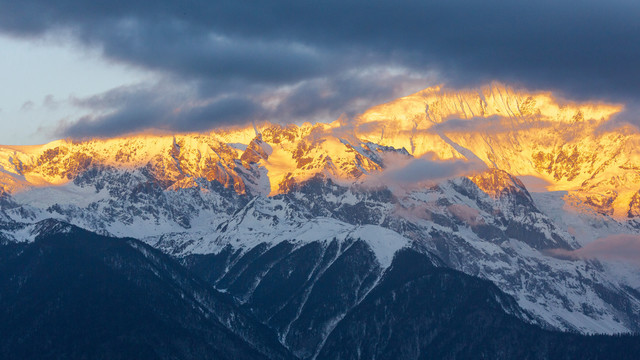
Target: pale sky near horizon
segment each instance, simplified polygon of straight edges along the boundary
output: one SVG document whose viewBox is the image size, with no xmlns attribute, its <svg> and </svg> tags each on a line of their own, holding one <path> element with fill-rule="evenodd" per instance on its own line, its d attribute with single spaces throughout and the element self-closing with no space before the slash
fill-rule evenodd
<svg viewBox="0 0 640 360">
<path fill-rule="evenodd" d="M 71 99 L 85 97 L 101 93 L 117 87 L 140 83 L 153 77 L 151 72 L 107 61 L 101 57 L 97 50 L 92 51 L 72 45 L 69 41 L 49 39 L 29 40 L 0 36 L 0 141 L 1 145 L 29 145 L 45 143 L 56 139 L 55 130 L 62 120 L 72 121 L 83 115 L 86 111 L 72 105 Z"/>
</svg>

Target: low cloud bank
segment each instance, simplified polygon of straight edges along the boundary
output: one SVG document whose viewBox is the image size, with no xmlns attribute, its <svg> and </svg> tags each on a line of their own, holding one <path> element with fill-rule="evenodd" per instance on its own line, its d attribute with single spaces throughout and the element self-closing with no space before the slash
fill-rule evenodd
<svg viewBox="0 0 640 360">
<path fill-rule="evenodd" d="M 410 156 L 399 154 L 385 154 L 383 161 L 386 167 L 381 173 L 371 175 L 367 180 L 366 184 L 374 186 L 385 185 L 383 186 L 417 187 L 430 186 L 447 179 L 464 176 L 468 176 L 486 170 L 486 165 L 481 161 L 461 159 L 443 160 L 438 158 L 435 153 L 428 153 L 418 158 L 414 158 Z"/>
<path fill-rule="evenodd" d="M 555 249 L 549 251 L 550 255 L 561 258 L 578 259 L 596 259 L 608 261 L 619 261 L 633 263 L 640 266 L 640 235 L 632 234 L 617 234 L 598 239 L 588 244 L 581 248 L 573 250 Z"/>
</svg>

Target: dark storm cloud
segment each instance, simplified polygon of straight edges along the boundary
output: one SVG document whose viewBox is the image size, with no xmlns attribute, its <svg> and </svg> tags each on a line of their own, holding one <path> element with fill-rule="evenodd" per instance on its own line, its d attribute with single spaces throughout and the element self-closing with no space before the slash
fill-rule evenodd
<svg viewBox="0 0 640 360">
<path fill-rule="evenodd" d="M 326 112 L 327 116 L 340 112 L 362 111 L 367 102 L 360 100 L 370 95 L 386 100 L 399 94 L 398 85 L 409 77 L 397 77 L 383 85 L 390 89 L 374 91 L 365 76 L 351 76 L 356 71 L 384 67 L 404 68 L 405 74 L 437 71 L 440 80 L 454 87 L 472 86 L 491 80 L 505 81 L 530 88 L 555 90 L 570 98 L 597 98 L 635 103 L 640 95 L 640 21 L 640 3 L 631 0 L 597 1 L 512 1 L 431 0 L 367 1 L 241 1 L 125 1 L 35 0 L 13 1 L 0 0 L 0 29 L 15 36 L 36 37 L 58 30 L 69 33 L 84 45 L 101 48 L 105 56 L 113 60 L 156 71 L 172 79 L 195 85 L 200 91 L 188 101 L 206 102 L 220 96 L 244 97 L 273 111 L 260 100 L 275 92 L 293 88 L 270 116 L 310 118 Z M 325 88 L 339 89 L 347 87 L 333 96 Z M 423 87 L 427 87 L 428 77 L 423 77 Z"/>
<path fill-rule="evenodd" d="M 405 90 L 392 84 L 397 83 L 418 88 L 422 85 L 422 78 L 410 74 L 391 72 L 385 68 L 370 72 L 342 74 L 333 78 L 312 79 L 300 82 L 293 87 L 279 88 L 224 82 L 224 85 L 206 83 L 179 85 L 167 80 L 152 86 L 141 85 L 120 87 L 105 93 L 85 98 L 72 98 L 71 105 L 88 110 L 90 114 L 73 123 L 62 122 L 55 135 L 82 138 L 94 136 L 113 136 L 155 129 L 159 130 L 185 132 L 206 130 L 222 125 L 246 124 L 253 121 L 272 120 L 286 123 L 303 120 L 336 119 L 344 114 L 354 115 L 363 108 L 371 107 Z"/>
<path fill-rule="evenodd" d="M 381 103 L 401 94 L 406 94 L 425 87 L 425 82 L 430 78 L 430 74 L 421 74 L 417 75 L 404 72 L 396 72 L 381 68 L 364 71 L 354 71 L 336 74 L 331 77 L 311 79 L 301 82 L 289 91 L 284 91 L 285 95 L 280 103 L 268 113 L 268 117 L 282 121 L 289 122 L 301 119 L 329 119 L 334 120 L 343 115 L 353 117 L 367 108 Z"/>
<path fill-rule="evenodd" d="M 115 88 L 107 93 L 83 99 L 73 99 L 72 101 L 76 106 L 90 110 L 92 114 L 81 118 L 70 126 L 63 123 L 58 130 L 58 135 L 64 135 L 76 138 L 83 138 L 95 136 L 114 136 L 151 130 L 178 131 L 182 132 L 201 131 L 209 129 L 216 125 L 230 125 L 249 122 L 260 116 L 259 111 L 260 107 L 250 99 L 240 96 L 225 96 L 215 99 L 193 102 L 188 94 L 182 94 L 173 90 L 168 90 L 162 86 L 157 86 L 150 88 L 138 86 Z"/>
</svg>

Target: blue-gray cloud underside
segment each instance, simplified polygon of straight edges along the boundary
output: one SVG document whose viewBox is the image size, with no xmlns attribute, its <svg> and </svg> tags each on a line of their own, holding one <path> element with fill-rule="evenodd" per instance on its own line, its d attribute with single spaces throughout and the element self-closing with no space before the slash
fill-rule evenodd
<svg viewBox="0 0 640 360">
<path fill-rule="evenodd" d="M 78 1 L 10 1 L 0 0 L 0 30 L 15 36 L 36 37 L 58 30 L 68 31 L 84 45 L 101 48 L 105 56 L 112 60 L 159 72 L 167 81 L 189 84 L 193 90 L 183 104 L 172 104 L 184 109 L 189 104 L 200 104 L 193 111 L 204 115 L 160 119 L 158 125 L 178 130 L 245 121 L 258 117 L 266 117 L 276 121 L 302 120 L 362 111 L 364 107 L 397 96 L 401 84 L 419 79 L 426 81 L 428 72 L 436 71 L 439 79 L 455 87 L 472 86 L 491 80 L 514 83 L 533 89 L 553 89 L 573 98 L 596 98 L 634 103 L 640 94 L 640 47 L 636 44 L 640 36 L 640 4 L 633 1 L 481 1 L 239 1 Z M 66 134 L 101 135 L 111 120 L 114 133 L 120 133 L 118 120 L 129 115 L 116 113 L 133 110 L 119 104 L 107 115 L 97 115 L 61 129 Z M 146 87 L 141 94 L 128 94 L 135 97 L 151 97 L 145 106 L 150 113 L 160 112 L 165 105 L 159 99 L 175 96 L 163 86 L 155 86 L 151 93 Z M 226 111 L 213 111 L 214 118 L 204 119 L 211 105 L 225 99 L 242 99 L 245 105 L 240 113 L 228 116 Z M 277 106 L 265 107 L 265 96 L 278 91 L 282 94 Z M 394 72 L 379 72 L 385 68 L 402 70 Z M 139 122 L 147 127 L 155 125 L 146 120 Z M 129 125 L 121 131 L 137 130 Z"/>
</svg>

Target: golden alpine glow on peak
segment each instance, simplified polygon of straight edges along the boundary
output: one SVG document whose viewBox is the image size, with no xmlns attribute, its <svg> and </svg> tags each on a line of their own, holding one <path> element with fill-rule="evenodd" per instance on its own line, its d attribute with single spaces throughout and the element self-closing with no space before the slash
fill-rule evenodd
<svg viewBox="0 0 640 360">
<path fill-rule="evenodd" d="M 596 131 L 600 125 L 622 110 L 619 104 L 569 102 L 558 99 L 548 92 L 529 93 L 498 84 L 492 84 L 477 90 L 451 91 L 439 85 L 372 108 L 353 119 L 340 118 L 328 124 L 278 125 L 266 122 L 253 125 L 217 129 L 205 134 L 196 133 L 175 135 L 147 133 L 115 138 L 84 141 L 60 140 L 37 146 L 0 146 L 1 183 L 6 192 L 34 186 L 54 186 L 66 184 L 84 171 L 95 166 L 119 168 L 129 171 L 145 168 L 173 189 L 197 186 L 196 178 L 216 181 L 241 193 L 249 191 L 272 195 L 287 191 L 295 184 L 322 173 L 337 179 L 359 179 L 385 170 L 383 152 L 394 150 L 419 159 L 427 154 L 432 161 L 470 160 L 483 162 L 487 167 L 501 169 L 512 175 L 533 177 L 548 184 L 547 190 L 568 191 L 585 206 L 607 215 L 623 217 L 634 211 L 630 205 L 640 189 L 640 137 L 636 129 L 629 127 L 621 131 Z"/>
</svg>

